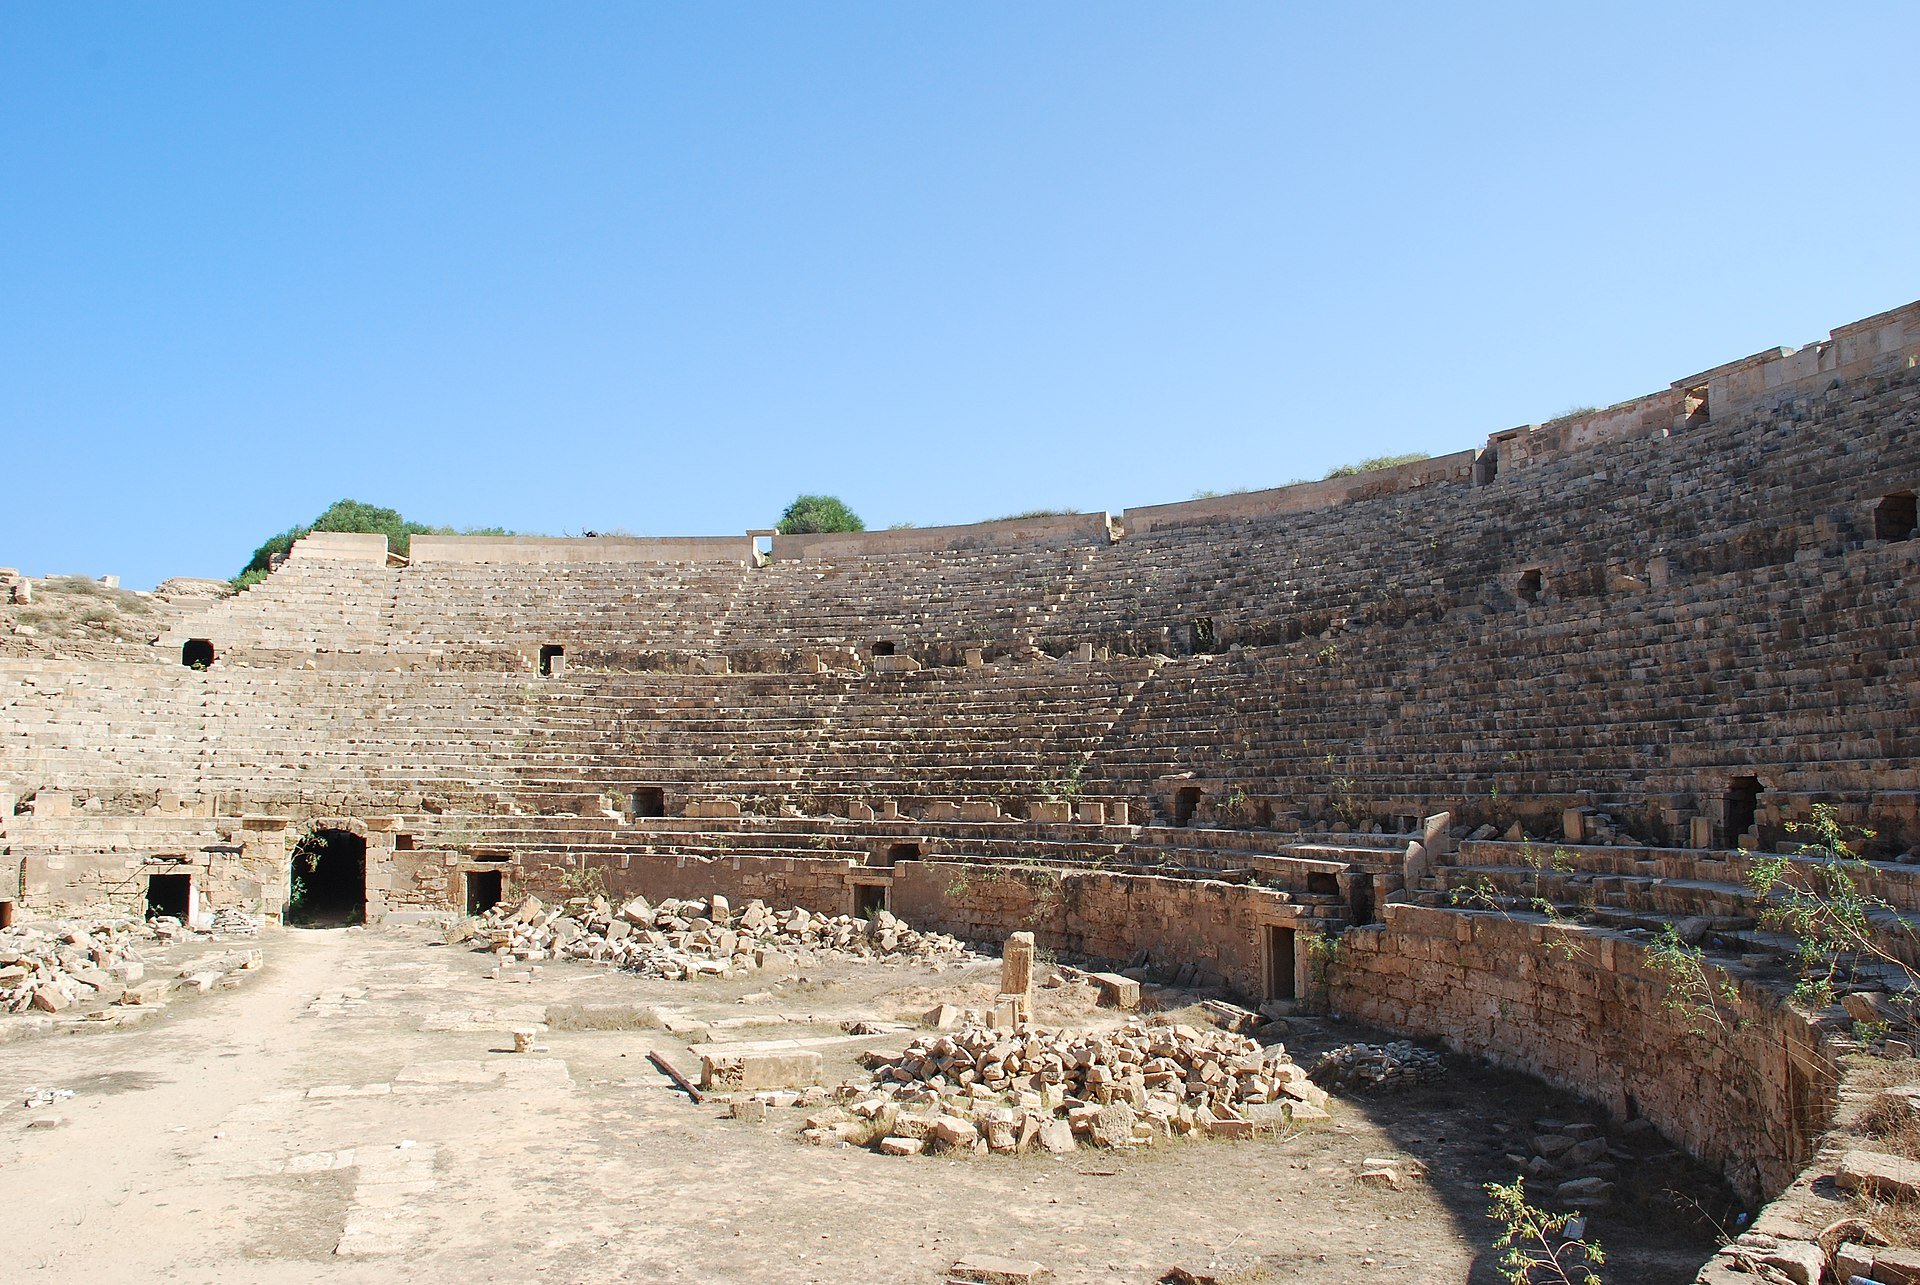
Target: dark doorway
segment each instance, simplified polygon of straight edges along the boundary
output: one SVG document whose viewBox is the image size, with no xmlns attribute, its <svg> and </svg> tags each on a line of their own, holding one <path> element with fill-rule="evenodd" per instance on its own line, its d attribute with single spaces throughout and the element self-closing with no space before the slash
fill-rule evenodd
<svg viewBox="0 0 1920 1285">
<path fill-rule="evenodd" d="M 184 924 L 189 919 L 191 908 L 191 876 L 187 874 L 153 874 L 148 876 L 146 899 L 146 918 L 151 919 L 160 916 L 170 916 Z"/>
<path fill-rule="evenodd" d="M 14 925 L 15 917 L 15 903 L 10 899 L 0 900 L 0 929 L 10 928 Z"/>
<path fill-rule="evenodd" d="M 1296 999 L 1295 949 L 1295 930 L 1269 925 L 1265 930 L 1265 976 L 1267 1001 Z"/>
<path fill-rule="evenodd" d="M 871 654 L 876 657 L 883 656 L 893 656 L 895 652 L 895 644 L 891 641 L 875 641 L 871 647 Z"/>
<path fill-rule="evenodd" d="M 899 842 L 888 845 L 882 863 L 888 867 L 893 867 L 898 861 L 919 859 L 921 852 L 920 844 L 912 842 Z"/>
<path fill-rule="evenodd" d="M 1194 654 L 1209 654 L 1216 650 L 1218 640 L 1213 618 L 1194 618 L 1189 623 L 1189 642 L 1190 652 Z"/>
<path fill-rule="evenodd" d="M 1737 846 L 1739 838 L 1755 826 L 1758 800 L 1763 788 L 1755 777 L 1734 777 L 1729 783 L 1726 798 L 1726 817 L 1727 841 L 1730 846 Z"/>
<path fill-rule="evenodd" d="M 663 787 L 639 787 L 631 792 L 631 815 L 635 818 L 663 818 L 666 814 L 665 793 Z"/>
<path fill-rule="evenodd" d="M 1174 811 L 1174 825 L 1184 827 L 1190 823 L 1197 809 L 1201 796 L 1201 790 L 1197 787 L 1181 787 L 1176 791 Z"/>
<path fill-rule="evenodd" d="M 465 912 L 469 917 L 485 914 L 504 899 L 504 876 L 502 871 L 468 871 L 465 875 Z"/>
<path fill-rule="evenodd" d="M 565 648 L 559 645 L 545 645 L 540 648 L 538 665 L 540 675 L 549 677 L 564 674 L 565 670 Z"/>
<path fill-rule="evenodd" d="M 312 830 L 297 843 L 293 852 L 291 893 L 285 917 L 288 923 L 310 926 L 338 926 L 365 921 L 365 839 L 348 831 L 335 829 Z"/>
<path fill-rule="evenodd" d="M 1367 874 L 1356 874 L 1352 879 L 1350 897 L 1350 922 L 1357 927 L 1375 922 L 1373 877 Z"/>
<path fill-rule="evenodd" d="M 1307 891 L 1309 895 L 1338 897 L 1340 893 L 1338 875 L 1324 872 L 1310 872 L 1307 876 Z"/>
<path fill-rule="evenodd" d="M 857 919 L 871 919 L 879 912 L 885 909 L 887 886 L 879 884 L 856 884 L 853 888 L 853 917 Z"/>
<path fill-rule="evenodd" d="M 1879 502 L 1875 511 L 1875 538 L 1884 541 L 1903 541 L 1911 538 L 1920 522 L 1920 507 L 1913 492 L 1889 494 Z"/>
<path fill-rule="evenodd" d="M 211 667 L 216 658 L 213 644 L 208 639 L 190 639 L 182 646 L 182 665 L 197 670 L 205 670 Z"/>
<path fill-rule="evenodd" d="M 1541 569 L 1529 569 L 1522 572 L 1517 583 L 1517 595 L 1524 601 L 1535 601 L 1541 596 L 1544 585 L 1544 577 Z"/>
</svg>

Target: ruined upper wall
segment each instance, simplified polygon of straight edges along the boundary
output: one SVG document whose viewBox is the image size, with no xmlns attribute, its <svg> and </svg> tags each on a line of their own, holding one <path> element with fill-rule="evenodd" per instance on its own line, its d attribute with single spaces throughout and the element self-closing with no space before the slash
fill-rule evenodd
<svg viewBox="0 0 1920 1285">
<path fill-rule="evenodd" d="M 1485 447 L 1362 474 L 1186 502 L 1130 508 L 1123 515 L 1128 536 L 1166 527 L 1309 512 L 1442 484 L 1489 483 L 1502 472 L 1535 467 L 1579 451 L 1616 441 L 1665 436 L 1741 412 L 1769 407 L 1790 396 L 1825 390 L 1834 382 L 1854 379 L 1920 359 L 1920 301 L 1835 329 L 1827 339 L 1797 350 L 1781 346 L 1674 381 L 1667 389 L 1584 414 L 1491 434 Z"/>
<path fill-rule="evenodd" d="M 566 537 L 506 536 L 419 536 L 410 541 L 410 563 L 528 564 L 562 562 L 721 562 L 745 565 L 753 562 L 753 542 L 749 536 L 687 537 L 654 538 L 603 536 Z"/>
<path fill-rule="evenodd" d="M 1678 432 L 1738 412 L 1767 408 L 1790 396 L 1823 391 L 1836 380 L 1846 381 L 1912 362 L 1920 355 L 1920 301 L 1833 330 L 1829 338 L 1799 349 L 1776 347 L 1675 381 L 1667 389 L 1589 413 L 1494 434 L 1487 448 L 1496 455 L 1498 470 L 1526 468 L 1612 441 Z"/>
<path fill-rule="evenodd" d="M 973 524 L 849 533 L 828 533 L 773 536 L 772 556 L 775 561 L 816 561 L 833 558 L 953 551 L 1063 547 L 1086 544 L 1103 545 L 1111 542 L 1109 515 L 1103 512 L 1016 518 Z"/>
<path fill-rule="evenodd" d="M 388 559 L 388 543 L 386 535 L 336 532 L 312 532 L 294 543 L 288 554 L 289 559 L 308 559 L 364 563 L 384 567 Z"/>
<path fill-rule="evenodd" d="M 1444 483 L 1467 483 L 1473 481 L 1480 450 L 1469 450 L 1354 475 L 1191 501 L 1125 509 L 1123 520 L 1126 535 L 1136 535 L 1161 527 L 1315 511 Z"/>
</svg>

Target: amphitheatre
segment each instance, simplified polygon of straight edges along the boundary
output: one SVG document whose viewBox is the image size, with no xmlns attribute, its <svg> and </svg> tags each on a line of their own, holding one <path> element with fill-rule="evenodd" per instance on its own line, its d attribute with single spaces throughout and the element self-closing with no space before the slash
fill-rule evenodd
<svg viewBox="0 0 1920 1285">
<path fill-rule="evenodd" d="M 1525 1176 L 1529 1200 L 1580 1215 L 1615 1281 L 1920 1280 L 1920 1070 L 1904 997 L 1920 908 L 1916 490 L 1920 490 L 1920 302 L 1693 375 L 1632 402 L 1499 432 L 1460 452 L 1320 482 L 1107 512 L 850 534 L 571 538 L 416 536 L 402 558 L 378 535 L 315 533 L 244 593 L 170 581 L 151 594 L 10 572 L 0 622 L 0 997 L 0 1117 L 11 1279 L 1024 1281 L 1497 1280 L 1485 1185 Z M 1780 879 L 1852 869 L 1869 944 L 1815 959 L 1755 870 Z M 1369 1089 L 1323 1054 L 1354 1045 L 1399 1081 Z M 1858 856 L 1800 853 L 1820 820 Z M 336 926 L 283 925 L 296 899 Z"/>
</svg>

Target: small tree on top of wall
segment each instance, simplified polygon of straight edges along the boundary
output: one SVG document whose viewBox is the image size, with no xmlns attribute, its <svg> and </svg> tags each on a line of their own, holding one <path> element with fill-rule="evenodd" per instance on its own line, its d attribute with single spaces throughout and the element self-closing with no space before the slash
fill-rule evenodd
<svg viewBox="0 0 1920 1285">
<path fill-rule="evenodd" d="M 824 533 L 861 532 L 866 529 L 863 520 L 836 496 L 801 494 L 789 505 L 777 523 L 776 530 L 785 535 Z"/>
</svg>

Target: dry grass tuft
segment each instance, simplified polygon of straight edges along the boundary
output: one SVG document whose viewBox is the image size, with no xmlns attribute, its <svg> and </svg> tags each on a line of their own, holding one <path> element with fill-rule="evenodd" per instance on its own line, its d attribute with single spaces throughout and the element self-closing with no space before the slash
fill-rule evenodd
<svg viewBox="0 0 1920 1285">
<path fill-rule="evenodd" d="M 663 1024 L 655 1008 L 627 1005 L 593 1006 L 577 1005 L 550 1005 L 545 1013 L 546 1025 L 553 1031 L 615 1031 L 657 1029 Z"/>
</svg>

